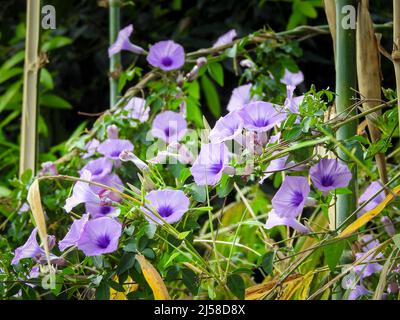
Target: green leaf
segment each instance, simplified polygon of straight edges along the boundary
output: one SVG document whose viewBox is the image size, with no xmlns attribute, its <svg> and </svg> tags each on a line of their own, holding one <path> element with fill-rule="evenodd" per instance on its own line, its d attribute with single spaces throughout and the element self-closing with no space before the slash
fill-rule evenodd
<svg viewBox="0 0 400 320">
<path fill-rule="evenodd" d="M 264 272 L 268 275 L 272 273 L 273 269 L 273 263 L 275 255 L 276 254 L 272 251 L 270 252 L 268 252 L 262 257 L 261 266 Z"/>
<path fill-rule="evenodd" d="M 4 110 L 10 102 L 19 92 L 20 96 L 21 94 L 19 91 L 21 87 L 22 83 L 22 81 L 18 81 L 8 87 L 7 91 L 1 96 L 0 97 L 0 112 Z"/>
<path fill-rule="evenodd" d="M 0 198 L 3 197 L 7 197 L 11 195 L 11 190 L 3 186 L 0 186 Z"/>
<path fill-rule="evenodd" d="M 193 184 L 190 188 L 190 192 L 194 200 L 201 203 L 206 201 L 207 197 L 206 193 L 207 191 L 205 186 L 199 186 L 195 184 Z"/>
<path fill-rule="evenodd" d="M 296 1 L 295 4 L 295 9 L 297 10 L 307 17 L 312 18 L 317 18 L 318 14 L 316 10 L 312 4 L 310 2 L 306 1 Z M 297 2 L 297 6 L 296 4 Z"/>
<path fill-rule="evenodd" d="M 225 174 L 222 177 L 220 184 L 217 186 L 216 191 L 219 198 L 224 198 L 229 195 L 229 194 L 232 190 L 234 185 L 233 180 L 232 178 Z"/>
<path fill-rule="evenodd" d="M 208 71 L 210 75 L 221 87 L 224 86 L 224 74 L 222 65 L 219 63 L 216 62 L 209 65 L 208 66 Z"/>
<path fill-rule="evenodd" d="M 196 274 L 190 269 L 184 268 L 186 269 L 182 269 L 182 280 L 184 284 L 189 290 L 193 295 L 197 295 L 199 286 L 198 285 L 198 280 Z"/>
<path fill-rule="evenodd" d="M 13 55 L 11 58 L 4 62 L 4 63 L 0 68 L 0 73 L 1 75 L 4 71 L 8 70 L 13 67 L 19 63 L 24 60 L 25 54 L 23 50 L 22 50 Z"/>
<path fill-rule="evenodd" d="M 350 189 L 346 188 L 339 188 L 337 189 L 336 190 L 336 194 L 352 194 L 352 191 Z"/>
<path fill-rule="evenodd" d="M 72 43 L 72 39 L 62 36 L 56 36 L 43 44 L 41 50 L 45 52 L 46 52 L 57 49 L 63 47 Z"/>
<path fill-rule="evenodd" d="M 69 102 L 62 98 L 58 96 L 51 94 L 47 94 L 40 97 L 40 105 L 53 108 L 62 109 L 72 109 L 72 105 Z"/>
<path fill-rule="evenodd" d="M 50 73 L 47 69 L 43 68 L 40 73 L 40 83 L 47 89 L 51 90 L 54 88 L 54 84 L 53 79 Z"/>
<path fill-rule="evenodd" d="M 18 75 L 22 74 L 23 70 L 23 68 L 17 67 L 16 68 L 12 68 L 7 70 L 1 71 L 0 72 L 0 84 Z"/>
<path fill-rule="evenodd" d="M 327 263 L 331 271 L 334 272 L 337 265 L 341 257 L 345 247 L 345 241 L 340 241 L 329 245 L 324 248 L 324 255 Z"/>
<path fill-rule="evenodd" d="M 206 74 L 201 77 L 201 81 L 203 92 L 205 96 L 206 102 L 208 107 L 211 112 L 216 118 L 220 117 L 221 111 L 221 109 L 219 97 L 216 89 L 213 83 L 208 77 Z"/>
<path fill-rule="evenodd" d="M 400 234 L 398 234 L 393 237 L 393 241 L 397 248 L 400 249 Z"/>
<path fill-rule="evenodd" d="M 186 115 L 187 120 L 194 122 L 195 125 L 200 128 L 203 128 L 202 113 L 200 110 L 198 101 L 189 96 L 186 100 L 186 111 L 187 117 Z"/>
<path fill-rule="evenodd" d="M 110 287 L 106 280 L 103 277 L 103 279 L 96 290 L 96 299 L 99 300 L 109 300 L 110 296 Z"/>
<path fill-rule="evenodd" d="M 135 259 L 136 254 L 132 253 L 125 252 L 119 262 L 118 266 L 116 270 L 117 275 L 119 275 L 130 269 L 134 266 L 136 260 Z"/>
<path fill-rule="evenodd" d="M 228 276 L 227 281 L 227 285 L 231 292 L 237 297 L 242 300 L 244 299 L 245 295 L 245 285 L 244 281 L 240 275 L 238 274 L 232 274 Z"/>
</svg>

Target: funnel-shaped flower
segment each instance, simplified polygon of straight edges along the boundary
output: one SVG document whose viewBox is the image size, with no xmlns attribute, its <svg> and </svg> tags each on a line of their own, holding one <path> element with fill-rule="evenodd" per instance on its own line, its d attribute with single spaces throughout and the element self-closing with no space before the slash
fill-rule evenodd
<svg viewBox="0 0 400 320">
<path fill-rule="evenodd" d="M 89 214 L 84 214 L 81 219 L 74 220 L 74 221 L 71 226 L 70 229 L 64 238 L 58 244 L 60 251 L 64 251 L 67 248 L 72 246 L 76 246 L 78 241 L 81 236 L 83 229 L 89 218 Z"/>
<path fill-rule="evenodd" d="M 164 222 L 156 216 L 153 212 L 155 212 L 170 224 L 174 223 L 180 220 L 184 214 L 189 208 L 189 200 L 182 190 L 176 190 L 166 189 L 164 190 L 154 190 L 147 194 L 145 198 L 148 202 L 145 207 L 140 208 L 146 213 L 146 219 L 151 223 L 163 224 Z"/>
<path fill-rule="evenodd" d="M 157 115 L 154 120 L 151 131 L 152 135 L 159 138 L 169 144 L 170 143 L 180 141 L 184 136 L 187 130 L 187 123 L 181 114 L 171 111 L 166 111 Z"/>
<path fill-rule="evenodd" d="M 219 37 L 215 43 L 213 44 L 213 48 L 225 45 L 232 43 L 234 38 L 237 37 L 237 34 L 235 29 L 232 29 Z"/>
<path fill-rule="evenodd" d="M 118 247 L 119 239 L 121 235 L 122 226 L 118 221 L 112 218 L 106 217 L 99 218 L 87 221 L 84 227 L 80 237 L 77 243 L 77 247 L 84 252 L 85 256 L 95 256 L 116 251 Z"/>
<path fill-rule="evenodd" d="M 122 151 L 126 150 L 131 151 L 133 151 L 134 147 L 132 143 L 128 140 L 120 139 L 107 139 L 99 145 L 97 149 L 97 151 L 106 157 L 116 161 L 119 162 L 119 157 Z"/>
<path fill-rule="evenodd" d="M 359 198 L 358 200 L 358 204 L 360 205 L 367 201 L 369 201 L 365 206 L 359 213 L 359 217 L 360 216 L 366 212 L 371 210 L 373 209 L 380 203 L 384 200 L 385 196 L 384 190 L 379 193 L 378 192 L 382 189 L 382 185 L 380 181 L 373 181 L 367 188 Z M 378 195 L 374 197 L 374 196 L 377 192 L 379 194 Z M 369 200 L 372 198 L 373 198 L 370 202 Z"/>
<path fill-rule="evenodd" d="M 220 180 L 224 171 L 228 167 L 229 161 L 229 150 L 223 142 L 219 144 L 203 144 L 198 157 L 190 170 L 192 174 L 197 185 L 213 185 L 217 184 Z"/>
<path fill-rule="evenodd" d="M 369 262 L 369 261 L 377 259 L 383 258 L 383 254 L 380 252 L 376 254 L 372 253 L 363 261 L 367 264 L 361 264 L 354 267 L 354 270 L 362 279 L 371 276 L 372 274 L 380 272 L 383 266 L 378 263 L 374 262 Z M 364 256 L 367 252 L 375 248 L 381 244 L 378 239 L 373 239 L 372 235 L 365 235 L 360 238 L 360 242 L 363 246 L 361 252 L 355 254 L 356 260 L 358 260 Z"/>
<path fill-rule="evenodd" d="M 339 188 L 347 187 L 352 177 L 352 175 L 346 164 L 341 163 L 338 159 L 331 159 L 323 158 L 315 165 L 310 168 L 310 173 L 311 179 L 315 187 L 324 192 L 327 192 Z"/>
<path fill-rule="evenodd" d="M 242 132 L 243 126 L 243 122 L 240 116 L 235 112 L 231 112 L 225 116 L 220 118 L 216 123 L 214 127 L 211 131 L 209 135 L 209 140 L 210 138 L 211 143 L 218 143 L 233 139 L 238 136 Z"/>
<path fill-rule="evenodd" d="M 275 126 L 280 124 L 286 118 L 286 114 L 282 110 L 278 110 L 278 106 L 267 102 L 255 101 L 257 102 L 252 102 L 244 106 L 238 113 L 243 120 L 244 128 L 252 131 L 261 132 L 265 132 L 271 129 Z"/>
<path fill-rule="evenodd" d="M 233 91 L 227 107 L 227 110 L 231 112 L 234 111 L 239 110 L 245 105 L 253 101 L 256 101 L 256 97 L 251 97 L 251 89 L 252 85 L 251 84 L 248 84 L 237 87 Z"/>
<path fill-rule="evenodd" d="M 142 123 L 148 120 L 149 117 L 150 107 L 146 106 L 146 100 L 136 97 L 134 97 L 129 100 L 127 104 L 124 108 L 124 110 L 128 111 L 128 117 L 135 119 Z"/>
<path fill-rule="evenodd" d="M 150 47 L 148 57 L 147 55 L 147 60 L 152 67 L 157 67 L 165 71 L 175 70 L 180 68 L 184 65 L 185 59 L 185 53 L 183 47 L 171 40 L 167 40 L 165 41 L 161 41 L 156 43 Z"/>
<path fill-rule="evenodd" d="M 129 39 L 129 38 L 133 31 L 133 27 L 132 25 L 128 25 L 128 26 L 124 28 L 119 31 L 118 36 L 116 42 L 111 45 L 108 50 L 109 57 L 110 57 L 118 53 L 122 50 L 125 50 L 130 51 L 137 54 L 142 54 L 145 52 L 144 49 L 131 43 Z"/>
<path fill-rule="evenodd" d="M 111 173 L 113 164 L 112 165 L 112 161 L 107 158 L 103 157 L 93 160 L 92 160 L 85 165 L 80 171 L 81 175 L 84 171 L 84 170 L 88 170 L 91 174 L 91 176 L 93 180 L 100 179 L 107 175 Z"/>
<path fill-rule="evenodd" d="M 299 113 L 299 107 L 304 98 L 304 95 L 298 97 L 294 97 L 293 95 L 295 87 L 293 86 L 287 86 L 287 98 L 285 99 L 284 106 L 288 109 L 293 113 Z"/>
</svg>

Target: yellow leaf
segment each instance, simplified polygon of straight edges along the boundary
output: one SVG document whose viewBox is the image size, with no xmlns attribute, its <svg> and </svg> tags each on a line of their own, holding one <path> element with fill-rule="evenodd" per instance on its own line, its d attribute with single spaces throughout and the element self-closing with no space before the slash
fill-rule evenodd
<svg viewBox="0 0 400 320">
<path fill-rule="evenodd" d="M 110 299 L 113 300 L 127 300 L 127 294 L 134 292 L 138 289 L 139 285 L 137 283 L 133 283 L 133 280 L 129 277 L 128 276 L 127 281 L 129 284 L 122 285 L 125 290 L 125 292 L 119 292 L 112 288 L 110 288 Z M 118 277 L 116 276 L 115 275 L 114 280 L 118 282 Z"/>
<path fill-rule="evenodd" d="M 388 194 L 383 201 L 374 208 L 371 210 L 367 212 L 343 230 L 338 236 L 338 238 L 343 238 L 348 236 L 354 232 L 374 218 L 381 213 L 386 206 L 394 199 L 394 194 L 396 194 L 400 193 L 400 186 L 397 186 L 397 187 L 393 189 L 393 192 Z"/>
<path fill-rule="evenodd" d="M 140 265 L 143 273 L 144 277 L 152 290 L 155 300 L 170 300 L 170 298 L 166 287 L 160 275 L 157 270 L 153 267 L 151 263 L 149 263 L 143 255 L 137 253 L 136 258 Z"/>
<path fill-rule="evenodd" d="M 41 202 L 41 198 L 39 186 L 39 181 L 35 180 L 30 187 L 28 193 L 27 199 L 30 206 L 35 223 L 38 230 L 39 236 L 41 240 L 49 265 L 50 265 L 49 253 L 48 240 L 48 236 L 46 228 L 45 218 L 44 213 Z"/>
</svg>

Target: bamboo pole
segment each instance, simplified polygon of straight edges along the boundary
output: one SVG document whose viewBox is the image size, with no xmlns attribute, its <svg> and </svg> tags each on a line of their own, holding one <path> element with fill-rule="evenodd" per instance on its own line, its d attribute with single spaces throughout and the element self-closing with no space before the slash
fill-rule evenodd
<svg viewBox="0 0 400 320">
<path fill-rule="evenodd" d="M 335 2 L 331 0 L 324 0 L 324 7 L 327 19 L 333 42 L 333 48 L 334 54 L 335 56 L 336 46 L 336 13 Z"/>
<path fill-rule="evenodd" d="M 40 0 L 27 0 L 27 7 L 26 33 L 25 46 L 24 82 L 23 93 L 22 117 L 21 132 L 20 159 L 19 175 L 23 175 L 21 174 L 30 168 L 35 173 L 37 148 L 37 125 L 38 103 L 38 90 L 39 58 L 38 52 L 39 48 L 40 24 Z"/>
<path fill-rule="evenodd" d="M 377 39 L 375 35 L 372 19 L 369 12 L 369 5 L 368 0 L 360 0 L 358 8 L 358 13 L 356 39 L 357 47 L 357 70 L 359 91 L 362 98 L 369 101 L 363 102 L 363 109 L 368 110 L 380 104 L 381 98 L 381 79 L 380 56 Z M 381 137 L 381 131 L 373 124 L 381 114 L 380 110 L 367 116 L 367 120 L 370 136 L 373 142 L 379 141 Z M 376 162 L 382 183 L 386 184 L 388 180 L 385 156 L 383 153 L 379 153 L 375 155 Z"/>
<path fill-rule="evenodd" d="M 393 29 L 393 47 L 392 58 L 394 66 L 396 79 L 397 97 L 400 98 L 400 0 L 393 0 L 393 24 L 394 22 Z M 398 108 L 399 124 L 400 122 L 400 101 L 398 101 Z"/>
<path fill-rule="evenodd" d="M 109 79 L 110 105 L 110 109 L 117 103 L 118 89 L 118 72 L 120 68 L 121 61 L 121 57 L 120 53 L 113 55 L 110 59 L 110 65 L 109 70 L 110 74 Z M 120 0 L 109 0 L 109 41 L 111 45 L 116 41 L 120 27 Z"/>
<path fill-rule="evenodd" d="M 352 89 L 355 89 L 357 84 L 356 79 L 356 30 L 343 24 L 347 17 L 348 12 L 342 10 L 346 6 L 352 6 L 355 10 L 356 0 L 336 0 L 336 96 L 337 94 L 336 103 L 337 113 L 347 114 L 347 116 L 354 116 L 357 108 L 353 108 L 354 111 L 348 112 L 353 103 L 352 98 L 353 93 Z M 341 194 L 337 196 L 336 217 L 336 226 L 341 225 L 351 214 L 356 208 L 356 193 L 357 169 L 355 165 L 352 171 L 353 177 L 349 185 L 349 189 L 353 192 L 350 194 Z M 337 132 L 337 140 L 344 140 L 353 137 L 357 134 L 357 122 L 354 121 L 340 127 Z M 350 160 L 347 154 L 338 149 L 338 156 L 345 161 Z"/>
</svg>

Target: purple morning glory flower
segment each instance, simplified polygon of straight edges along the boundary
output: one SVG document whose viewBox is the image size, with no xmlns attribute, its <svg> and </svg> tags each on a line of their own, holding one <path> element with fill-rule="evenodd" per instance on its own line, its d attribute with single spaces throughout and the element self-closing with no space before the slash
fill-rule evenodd
<svg viewBox="0 0 400 320">
<path fill-rule="evenodd" d="M 213 48 L 225 45 L 232 43 L 234 38 L 237 37 L 237 34 L 235 29 L 232 29 L 219 37 L 215 43 L 213 44 Z"/>
<path fill-rule="evenodd" d="M 129 39 L 129 38 L 133 31 L 133 27 L 131 24 L 126 27 L 120 30 L 118 34 L 118 36 L 116 42 L 109 47 L 108 52 L 109 57 L 110 57 L 118 53 L 122 50 L 125 50 L 130 51 L 137 54 L 141 54 L 146 53 L 144 49 L 131 43 Z"/>
<path fill-rule="evenodd" d="M 79 239 L 81 235 L 85 225 L 87 222 L 89 218 L 89 214 L 84 214 L 81 219 L 74 220 L 74 221 L 71 226 L 70 229 L 64 238 L 58 244 L 60 251 L 64 251 L 67 248 L 72 246 L 76 246 Z"/>
<path fill-rule="evenodd" d="M 380 181 L 373 181 L 367 188 L 359 198 L 358 200 L 358 204 L 360 205 L 369 200 L 378 192 L 383 188 L 383 187 Z M 365 205 L 365 207 L 361 209 L 361 210 L 358 215 L 360 216 L 369 211 L 373 209 L 380 203 L 385 199 L 385 194 L 383 190 L 378 194 L 378 195 Z"/>
<path fill-rule="evenodd" d="M 176 142 L 181 140 L 184 136 L 187 130 L 187 123 L 181 114 L 171 111 L 166 111 L 157 115 L 154 120 L 152 127 L 151 132 L 153 136 L 159 138 L 167 143 Z"/>
<path fill-rule="evenodd" d="M 304 95 L 297 97 L 295 97 L 293 96 L 295 87 L 293 86 L 287 86 L 287 98 L 285 99 L 284 106 L 291 111 L 291 112 L 296 114 L 299 113 L 299 107 L 304 98 Z"/>
<path fill-rule="evenodd" d="M 77 244 L 78 249 L 82 250 L 86 256 L 95 256 L 116 251 L 118 249 L 118 245 L 119 239 L 121 235 L 122 227 L 120 223 L 116 220 L 112 218 L 108 217 L 103 217 L 95 219 L 87 221 L 85 225 L 82 232 Z"/>
<path fill-rule="evenodd" d="M 356 300 L 361 296 L 370 294 L 372 293 L 363 286 L 365 285 L 359 284 L 361 285 L 356 285 L 351 291 L 349 295 L 348 300 Z"/>
<path fill-rule="evenodd" d="M 92 180 L 100 179 L 107 175 L 111 173 L 113 164 L 112 161 L 105 157 L 103 157 L 98 159 L 92 160 L 85 165 L 80 171 L 81 175 L 85 169 L 86 170 L 90 172 Z"/>
<path fill-rule="evenodd" d="M 81 157 L 84 159 L 90 157 L 96 152 L 98 145 L 99 147 L 100 142 L 96 139 L 91 139 L 85 146 L 85 148 L 87 152 Z"/>
<path fill-rule="evenodd" d="M 261 132 L 265 132 L 271 129 L 276 125 L 279 125 L 286 118 L 286 114 L 278 110 L 276 105 L 267 102 L 257 101 L 245 105 L 238 113 L 243 120 L 244 128 L 252 131 Z"/>
<path fill-rule="evenodd" d="M 310 173 L 311 179 L 315 187 L 324 192 L 327 192 L 339 188 L 347 187 L 352 177 L 352 175 L 346 164 L 341 163 L 338 159 L 331 159 L 323 158 L 316 164 L 310 168 Z"/>
<path fill-rule="evenodd" d="M 372 274 L 380 272 L 382 270 L 382 266 L 378 263 L 374 262 L 369 262 L 369 261 L 381 258 L 383 258 L 383 255 L 380 251 L 378 254 L 372 253 L 363 261 L 363 264 L 358 265 L 354 267 L 354 272 L 359 275 L 361 279 L 371 276 Z M 360 259 L 364 254 L 380 245 L 379 239 L 373 239 L 372 235 L 365 235 L 360 238 L 360 242 L 363 246 L 361 252 L 355 254 L 356 260 Z"/>
<path fill-rule="evenodd" d="M 306 203 L 310 188 L 307 178 L 302 176 L 287 176 L 283 182 L 280 188 L 272 199 L 272 205 L 274 210 L 271 211 L 266 222 L 266 228 L 268 229 L 278 225 L 287 225 L 302 233 L 310 232 L 307 228 L 298 222 L 296 218 L 301 214 Z"/>
<path fill-rule="evenodd" d="M 47 261 L 45 257 L 45 252 L 39 245 L 37 241 L 37 232 L 38 232 L 37 228 L 34 228 L 25 244 L 17 248 L 14 253 L 14 257 L 11 263 L 13 265 L 18 264 L 21 259 L 28 258 L 32 258 L 35 262 Z M 48 239 L 48 246 L 50 251 L 54 247 L 55 241 L 55 237 L 49 234 Z M 52 254 L 50 257 L 50 261 L 53 262 L 54 259 L 60 259 Z"/>
<path fill-rule="evenodd" d="M 269 177 L 273 174 L 277 172 L 286 170 L 290 168 L 290 169 L 294 171 L 299 170 L 301 171 L 303 169 L 301 166 L 297 167 L 295 167 L 296 163 L 293 161 L 287 162 L 289 155 L 283 157 L 272 160 L 264 172 L 264 175 L 260 183 L 263 183 L 265 179 Z"/>
<path fill-rule="evenodd" d="M 165 71 L 175 70 L 180 68 L 184 65 L 185 59 L 185 53 L 183 47 L 171 40 L 167 40 L 165 41 L 161 41 L 156 43 L 150 47 L 149 52 L 147 59 L 148 63 L 154 67 L 157 67 Z"/>
<path fill-rule="evenodd" d="M 211 143 L 218 143 L 233 139 L 241 133 L 243 128 L 243 122 L 239 115 L 235 112 L 231 112 L 225 116 L 220 118 L 216 123 L 214 127 L 211 131 L 209 135 L 209 140 L 210 138 Z"/>
<path fill-rule="evenodd" d="M 42 168 L 39 173 L 39 176 L 52 175 L 58 175 L 58 172 L 56 167 L 54 163 L 50 161 L 46 162 L 43 162 L 41 166 Z"/>
<path fill-rule="evenodd" d="M 99 145 L 97 149 L 97 151 L 106 157 L 116 161 L 119 163 L 119 156 L 123 150 L 133 151 L 134 147 L 132 143 L 128 140 L 120 139 L 107 139 Z"/>
<path fill-rule="evenodd" d="M 117 126 L 114 124 L 107 126 L 107 135 L 108 139 L 118 139 L 119 134 L 119 130 Z"/>
<path fill-rule="evenodd" d="M 146 219 L 151 223 L 163 224 L 164 222 L 150 211 L 156 212 L 169 224 L 175 223 L 181 219 L 185 212 L 187 212 L 189 208 L 189 200 L 182 190 L 177 190 L 165 189 L 163 190 L 154 190 L 149 193 L 145 196 L 146 201 L 148 201 L 148 205 L 146 202 L 146 207 L 141 208 L 146 214 Z"/>
<path fill-rule="evenodd" d="M 293 86 L 295 87 L 304 81 L 304 75 L 301 71 L 294 73 L 293 73 L 286 69 L 283 77 L 281 80 L 281 82 L 289 86 Z"/>
<path fill-rule="evenodd" d="M 148 120 L 149 117 L 150 107 L 146 106 L 146 100 L 136 97 L 134 97 L 129 100 L 127 104 L 124 108 L 124 110 L 128 111 L 128 117 L 130 117 L 137 120 L 142 123 Z"/>
<path fill-rule="evenodd" d="M 219 144 L 203 144 L 198 157 L 195 161 L 193 165 L 190 170 L 192 174 L 197 185 L 216 185 L 220 180 L 225 169 L 228 168 L 229 158 L 229 150 L 223 142 Z"/>
<path fill-rule="evenodd" d="M 251 97 L 251 90 L 252 84 L 247 84 L 238 87 L 233 90 L 232 94 L 227 107 L 227 110 L 231 112 L 234 111 L 239 110 L 245 105 L 253 101 L 256 101 L 256 97 Z"/>
</svg>

